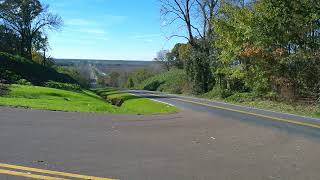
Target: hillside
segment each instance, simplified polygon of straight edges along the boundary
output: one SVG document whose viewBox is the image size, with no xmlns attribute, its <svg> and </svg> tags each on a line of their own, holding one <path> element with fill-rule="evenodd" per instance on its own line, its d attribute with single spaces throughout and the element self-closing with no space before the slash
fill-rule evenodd
<svg viewBox="0 0 320 180">
<path fill-rule="evenodd" d="M 14 83 L 21 79 L 25 79 L 35 85 L 40 85 L 50 80 L 59 82 L 76 83 L 70 76 L 63 74 L 59 73 L 54 69 L 49 67 L 43 66 L 33 61 L 23 58 L 19 56 L 14 56 L 10 54 L 0 52 L 0 80 L 4 80 L 8 83 Z"/>
<path fill-rule="evenodd" d="M 0 106 L 22 107 L 27 108 L 61 111 L 72 112 L 92 112 L 120 114 L 130 114 L 143 115 L 160 114 L 173 113 L 178 111 L 178 109 L 172 106 L 150 100 L 145 98 L 139 97 L 126 93 L 111 89 L 100 89 L 97 93 L 102 95 L 100 96 L 91 91 L 81 89 L 77 91 L 58 89 L 45 87 L 35 86 L 9 85 L 10 91 L 4 95 L 0 97 Z M 110 98 L 123 100 L 123 104 L 116 106 L 108 102 Z"/>
<path fill-rule="evenodd" d="M 180 69 L 172 69 L 174 70 L 167 71 L 147 79 L 138 85 L 137 84 L 136 88 L 141 89 L 155 91 L 160 91 L 165 92 L 178 94 L 187 93 L 188 89 L 187 77 L 185 71 Z"/>
</svg>

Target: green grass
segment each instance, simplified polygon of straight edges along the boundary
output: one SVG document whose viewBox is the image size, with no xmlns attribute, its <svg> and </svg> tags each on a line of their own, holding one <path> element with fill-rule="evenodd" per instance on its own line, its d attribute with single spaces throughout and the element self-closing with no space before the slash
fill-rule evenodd
<svg viewBox="0 0 320 180">
<path fill-rule="evenodd" d="M 103 89 L 99 89 L 95 90 L 99 95 L 106 99 L 122 99 L 124 102 L 121 107 L 124 111 L 131 114 L 132 113 L 138 112 L 138 114 L 146 114 L 163 113 L 169 113 L 178 112 L 179 110 L 175 107 L 165 104 L 156 102 L 149 99 L 144 98 L 136 96 L 135 95 L 119 91 L 115 89 L 110 88 L 107 88 Z"/>
<path fill-rule="evenodd" d="M 299 103 L 290 102 L 292 103 L 278 101 L 274 101 L 262 99 L 258 97 L 251 93 L 237 93 L 230 96 L 226 98 L 221 98 L 221 93 L 217 88 L 199 97 L 203 98 L 210 99 L 211 99 L 223 102 L 251 107 L 275 111 L 278 112 L 287 113 L 305 116 L 311 117 L 320 118 L 320 109 L 318 105 L 298 104 Z"/>
<path fill-rule="evenodd" d="M 0 105 L 5 106 L 22 107 L 38 109 L 51 110 L 57 111 L 80 112 L 99 112 L 104 113 L 127 114 L 138 114 L 145 115 L 167 113 L 177 112 L 178 110 L 174 107 L 164 104 L 152 101 L 151 100 L 137 97 L 132 97 L 125 102 L 123 106 L 120 107 L 114 106 L 108 103 L 102 98 L 94 93 L 90 91 L 84 90 L 81 92 L 76 92 L 57 89 L 43 87 L 33 86 L 11 85 L 9 94 L 0 98 Z M 117 93 L 117 91 L 113 91 L 113 93 Z"/>
<path fill-rule="evenodd" d="M 247 101 L 239 103 L 234 103 L 236 104 L 243 105 L 251 107 L 259 108 L 264 109 L 271 110 L 279 112 L 287 113 L 305 116 L 311 117 L 320 118 L 320 108 L 316 105 L 310 105 L 294 104 L 290 104 L 282 102 L 269 101 L 265 100 L 256 100 L 254 101 Z"/>
</svg>

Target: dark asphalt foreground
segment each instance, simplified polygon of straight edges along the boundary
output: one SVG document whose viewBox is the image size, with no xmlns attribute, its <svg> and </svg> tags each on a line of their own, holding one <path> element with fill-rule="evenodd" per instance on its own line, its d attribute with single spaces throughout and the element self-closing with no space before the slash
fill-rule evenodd
<svg viewBox="0 0 320 180">
<path fill-rule="evenodd" d="M 78 113 L 53 112 L 47 111 L 8 108 L 0 107 L 0 163 L 4 163 L 44 169 L 125 180 L 274 180 L 320 180 L 320 129 L 311 128 L 278 122 L 267 119 L 176 101 L 167 97 L 157 98 L 159 100 L 169 102 L 183 108 L 182 112 L 176 114 L 153 116 L 136 116 Z M 0 175 L 0 179 L 21 179 L 25 178 L 6 175 Z"/>
</svg>

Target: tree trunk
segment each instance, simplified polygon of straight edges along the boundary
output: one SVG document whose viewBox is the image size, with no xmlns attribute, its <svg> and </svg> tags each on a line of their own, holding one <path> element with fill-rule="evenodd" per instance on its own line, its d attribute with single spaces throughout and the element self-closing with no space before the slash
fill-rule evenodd
<svg viewBox="0 0 320 180">
<path fill-rule="evenodd" d="M 26 54 L 26 58 L 30 60 L 32 60 L 32 38 L 30 37 L 27 38 L 26 51 L 27 49 Z"/>
</svg>

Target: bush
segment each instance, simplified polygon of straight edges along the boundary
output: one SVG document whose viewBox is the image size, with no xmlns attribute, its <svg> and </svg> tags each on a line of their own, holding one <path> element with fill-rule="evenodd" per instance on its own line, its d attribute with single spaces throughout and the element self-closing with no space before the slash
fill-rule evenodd
<svg viewBox="0 0 320 180">
<path fill-rule="evenodd" d="M 21 79 L 16 82 L 16 83 L 20 85 L 23 85 L 30 86 L 33 84 L 25 79 Z"/>
<path fill-rule="evenodd" d="M 9 86 L 4 84 L 1 84 L 0 82 L 0 96 L 3 96 L 8 94 L 9 90 Z"/>
<path fill-rule="evenodd" d="M 176 69 L 172 69 L 172 70 L 162 73 L 147 79 L 141 83 L 137 85 L 136 84 L 136 88 L 141 89 L 155 91 L 160 91 L 170 93 L 178 94 L 185 93 L 184 90 L 188 83 L 186 73 L 182 70 Z"/>
<path fill-rule="evenodd" d="M 81 85 L 76 84 L 62 83 L 53 81 L 49 81 L 45 83 L 44 86 L 47 87 L 53 88 L 66 90 L 71 91 L 75 91 L 80 92 L 82 90 L 80 86 Z"/>
<path fill-rule="evenodd" d="M 153 81 L 145 86 L 144 87 L 143 89 L 145 90 L 154 91 L 158 90 L 158 89 L 161 85 L 162 84 L 165 82 L 161 82 L 157 80 L 155 81 Z"/>
<path fill-rule="evenodd" d="M 12 71 L 6 70 L 8 69 L 0 68 L 0 76 L 2 81 L 4 81 L 9 84 L 16 83 L 17 83 L 18 80 L 23 78 Z"/>
<path fill-rule="evenodd" d="M 236 93 L 230 96 L 225 99 L 228 102 L 239 102 L 239 103 L 243 102 L 254 101 L 256 97 L 253 93 Z"/>
<path fill-rule="evenodd" d="M 266 93 L 267 94 L 263 97 L 268 100 L 275 101 L 278 99 L 278 94 L 275 92 L 270 92 Z"/>
<path fill-rule="evenodd" d="M 213 99 L 217 98 L 221 98 L 223 99 L 227 98 L 232 95 L 233 95 L 233 92 L 231 90 L 225 89 L 220 88 L 222 87 L 217 86 L 215 87 L 209 92 L 203 95 L 204 97 Z"/>
</svg>

